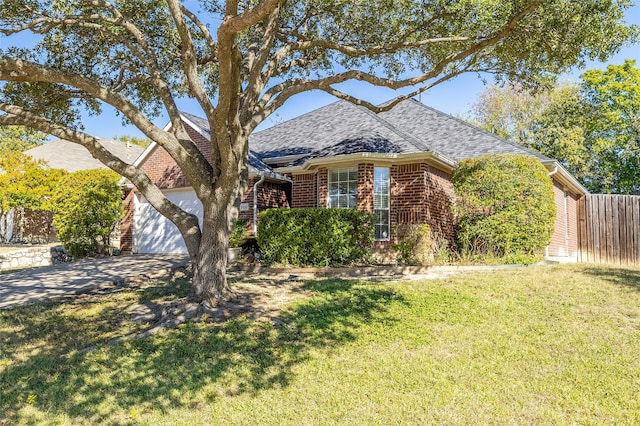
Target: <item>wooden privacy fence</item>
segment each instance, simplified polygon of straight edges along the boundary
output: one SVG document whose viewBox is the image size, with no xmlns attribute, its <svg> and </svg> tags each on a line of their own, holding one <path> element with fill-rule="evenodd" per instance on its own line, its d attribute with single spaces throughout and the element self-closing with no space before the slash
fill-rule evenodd
<svg viewBox="0 0 640 426">
<path fill-rule="evenodd" d="M 640 265 L 640 196 L 624 195 L 608 195 L 596 194 L 594 195 L 586 195 L 578 200 L 578 260 L 582 262 L 601 263 L 627 265 Z"/>
</svg>

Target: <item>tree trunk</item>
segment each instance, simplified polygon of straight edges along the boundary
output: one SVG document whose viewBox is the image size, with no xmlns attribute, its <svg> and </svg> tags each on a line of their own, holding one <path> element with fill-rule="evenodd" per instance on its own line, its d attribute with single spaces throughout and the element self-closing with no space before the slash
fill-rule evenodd
<svg viewBox="0 0 640 426">
<path fill-rule="evenodd" d="M 233 206 L 233 201 L 224 206 L 218 206 L 214 205 L 204 206 L 203 212 L 202 235 L 197 255 L 193 261 L 193 280 L 190 298 L 197 302 L 204 302 L 213 307 L 229 290 L 226 278 L 227 252 L 229 237 L 230 218 Z"/>
</svg>

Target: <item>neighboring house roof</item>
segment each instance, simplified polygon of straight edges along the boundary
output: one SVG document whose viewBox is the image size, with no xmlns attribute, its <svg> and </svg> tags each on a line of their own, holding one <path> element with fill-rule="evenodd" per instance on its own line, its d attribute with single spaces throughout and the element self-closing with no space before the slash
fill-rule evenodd
<svg viewBox="0 0 640 426">
<path fill-rule="evenodd" d="M 25 151 L 24 153 L 36 159 L 40 159 L 46 161 L 49 167 L 66 170 L 70 172 L 81 170 L 95 169 L 100 168 L 105 169 L 108 167 L 93 157 L 89 151 L 81 145 L 65 140 L 56 140 Z M 109 139 L 99 139 L 100 143 L 109 151 L 123 161 L 130 164 L 134 162 L 143 152 L 145 148 L 135 145 Z"/>
</svg>

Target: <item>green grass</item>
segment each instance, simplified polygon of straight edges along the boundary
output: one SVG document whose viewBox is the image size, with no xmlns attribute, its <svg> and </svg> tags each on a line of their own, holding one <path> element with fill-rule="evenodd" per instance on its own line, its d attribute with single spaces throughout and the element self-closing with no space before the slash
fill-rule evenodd
<svg viewBox="0 0 640 426">
<path fill-rule="evenodd" d="M 461 275 L 443 280 L 391 283 L 370 283 L 334 280 L 308 282 L 303 287 L 314 296 L 295 300 L 282 316 L 288 327 L 240 318 L 219 325 L 192 323 L 151 337 L 108 346 L 103 342 L 137 330 L 137 326 L 129 325 L 123 312 L 130 304 L 185 294 L 187 284 L 181 281 L 137 291 L 84 298 L 76 302 L 53 303 L 0 311 L 0 413 L 8 424 L 248 424 L 252 425 L 309 424 L 640 424 L 640 270 L 575 265 L 538 267 L 479 274 Z M 98 345 L 94 351 L 78 351 L 90 345 Z"/>
</svg>

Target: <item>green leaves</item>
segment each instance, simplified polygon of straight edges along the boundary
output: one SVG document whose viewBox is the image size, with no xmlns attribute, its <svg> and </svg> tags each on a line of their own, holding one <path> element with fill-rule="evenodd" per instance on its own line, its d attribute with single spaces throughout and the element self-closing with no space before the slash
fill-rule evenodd
<svg viewBox="0 0 640 426">
<path fill-rule="evenodd" d="M 478 158 L 461 161 L 452 174 L 452 181 L 456 196 L 456 201 L 453 208 L 459 227 L 457 235 L 459 247 L 463 254 L 500 256 L 507 258 L 538 254 L 550 241 L 554 228 L 556 208 L 553 195 L 553 186 L 544 166 L 535 157 L 511 155 L 486 155 Z"/>
<path fill-rule="evenodd" d="M 492 86 L 483 93 L 471 112 L 471 121 L 485 129 L 557 160 L 592 192 L 617 193 L 636 193 L 640 191 L 640 68 L 635 67 L 635 61 L 626 60 L 623 65 L 611 65 L 605 70 L 590 70 L 583 73 L 581 84 L 561 84 L 550 90 L 533 93 L 513 84 L 500 88 Z"/>
<path fill-rule="evenodd" d="M 258 231 L 258 240 L 263 258 L 268 263 L 321 266 L 340 265 L 362 262 L 368 254 L 373 237 L 372 214 L 350 209 L 298 208 L 296 209 L 272 209 L 261 212 Z"/>
<path fill-rule="evenodd" d="M 47 138 L 47 135 L 24 126 L 9 126 L 7 127 L 0 127 L 0 152 L 4 151 L 13 152 L 21 152 L 37 146 L 45 142 Z"/>
<path fill-rule="evenodd" d="M 625 193 L 637 193 L 640 189 L 640 68 L 636 68 L 636 61 L 627 60 L 621 65 L 609 65 L 606 70 L 589 70 L 582 75 L 583 81 L 582 89 L 586 98 L 588 119 L 586 128 L 589 150 L 594 153 L 593 166 L 595 178 L 592 184 L 593 189 L 600 192 Z"/>
<path fill-rule="evenodd" d="M 45 168 L 43 161 L 36 161 L 24 154 L 17 152 L 6 152 L 0 152 L 0 212 L 5 212 L 15 207 L 21 207 L 33 210 L 47 210 L 49 200 L 58 184 L 66 172 L 62 170 Z"/>
<path fill-rule="evenodd" d="M 111 235 L 118 224 L 123 212 L 122 201 L 123 194 L 121 188 L 117 184 L 119 176 L 114 172 L 109 170 L 96 169 L 75 172 L 70 174 L 60 183 L 51 201 L 51 205 L 54 212 L 53 224 L 56 229 L 58 237 L 68 251 L 75 256 L 84 256 L 96 253 L 104 253 L 109 248 Z"/>
</svg>

